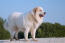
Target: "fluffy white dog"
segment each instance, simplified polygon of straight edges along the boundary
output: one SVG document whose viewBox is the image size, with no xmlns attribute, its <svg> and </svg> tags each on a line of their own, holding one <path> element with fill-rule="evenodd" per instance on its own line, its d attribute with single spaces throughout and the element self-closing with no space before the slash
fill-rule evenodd
<svg viewBox="0 0 65 43">
<path fill-rule="evenodd" d="M 15 34 L 16 39 L 18 39 L 18 32 L 20 31 L 24 32 L 24 36 L 26 41 L 28 41 L 28 33 L 31 32 L 32 38 L 32 39 L 36 41 L 35 36 L 36 31 L 37 29 L 43 21 L 43 16 L 44 18 L 45 13 L 42 7 L 37 7 L 35 8 L 28 12 L 29 13 L 24 14 L 17 12 L 16 12 L 9 16 L 7 20 L 4 24 L 4 28 L 10 32 L 11 36 L 11 41 L 13 38 Z"/>
</svg>

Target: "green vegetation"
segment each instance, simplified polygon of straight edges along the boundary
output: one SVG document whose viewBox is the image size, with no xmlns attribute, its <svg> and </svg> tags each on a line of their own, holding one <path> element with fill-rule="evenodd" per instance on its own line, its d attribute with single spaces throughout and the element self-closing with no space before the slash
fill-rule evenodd
<svg viewBox="0 0 65 43">
<path fill-rule="evenodd" d="M 0 39 L 9 39 L 10 37 L 10 36 L 9 32 L 4 29 L 3 25 L 5 21 L 6 20 L 3 20 L 0 16 Z"/>
<path fill-rule="evenodd" d="M 39 28 L 36 33 L 36 37 L 40 38 L 51 37 L 65 37 L 65 25 L 62 25 L 58 23 L 53 24 L 48 22 L 44 23 L 42 23 L 42 24 Z M 0 17 L 0 39 L 9 39 L 10 37 L 10 33 L 6 30 L 3 28 L 3 23 L 6 21 L 4 20 Z M 19 32 L 18 36 L 19 38 L 23 38 L 24 36 L 25 35 L 21 32 Z M 30 37 L 31 37 L 30 33 L 29 36 Z"/>
<path fill-rule="evenodd" d="M 37 31 L 37 35 L 35 36 L 40 37 L 65 37 L 65 26 L 63 25 L 58 24 L 60 23 L 51 24 L 53 23 L 42 23 L 42 24 Z"/>
</svg>

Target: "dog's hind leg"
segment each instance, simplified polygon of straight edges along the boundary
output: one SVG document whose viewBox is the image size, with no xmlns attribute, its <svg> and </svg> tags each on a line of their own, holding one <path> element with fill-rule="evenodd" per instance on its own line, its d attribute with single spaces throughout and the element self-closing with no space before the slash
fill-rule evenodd
<svg viewBox="0 0 65 43">
<path fill-rule="evenodd" d="M 14 35 L 15 39 L 18 40 L 19 40 L 18 37 L 18 33 L 17 31 Z"/>
<path fill-rule="evenodd" d="M 14 36 L 17 41 L 18 39 L 18 27 L 16 26 L 14 26 L 14 30 L 15 32 Z"/>
<path fill-rule="evenodd" d="M 10 41 L 13 41 L 15 32 L 13 31 L 11 31 L 10 34 L 11 36 Z"/>
<path fill-rule="evenodd" d="M 9 26 L 10 37 L 10 41 L 12 41 L 14 38 L 15 31 L 12 29 L 14 29 L 13 26 Z"/>
</svg>

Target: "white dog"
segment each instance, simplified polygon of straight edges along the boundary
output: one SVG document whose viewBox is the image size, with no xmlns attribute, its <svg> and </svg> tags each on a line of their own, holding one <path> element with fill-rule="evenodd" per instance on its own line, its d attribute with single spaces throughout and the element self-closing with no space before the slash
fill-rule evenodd
<svg viewBox="0 0 65 43">
<path fill-rule="evenodd" d="M 9 16 L 7 20 L 4 24 L 4 28 L 10 32 L 11 36 L 11 41 L 13 38 L 15 34 L 16 39 L 18 39 L 17 35 L 18 37 L 18 34 L 19 30 L 20 31 L 24 32 L 24 36 L 26 41 L 28 41 L 28 33 L 31 32 L 32 38 L 32 39 L 36 41 L 35 36 L 36 31 L 37 29 L 43 21 L 43 17 L 45 14 L 45 13 L 42 7 L 37 7 L 33 9 L 34 10 L 27 12 L 29 13 L 24 14 L 17 12 L 16 12 Z"/>
</svg>

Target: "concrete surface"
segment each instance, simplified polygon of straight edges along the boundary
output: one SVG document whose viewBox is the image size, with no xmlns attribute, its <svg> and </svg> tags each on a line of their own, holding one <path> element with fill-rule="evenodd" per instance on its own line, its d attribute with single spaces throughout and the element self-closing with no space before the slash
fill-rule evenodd
<svg viewBox="0 0 65 43">
<path fill-rule="evenodd" d="M 26 41 L 23 39 L 11 41 L 9 40 L 0 40 L 0 43 L 65 43 L 65 38 L 38 38 L 37 37 L 38 41 L 34 41 L 31 39 L 28 40 L 30 41 Z"/>
</svg>

